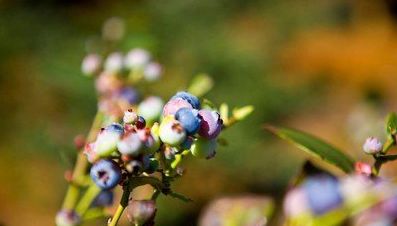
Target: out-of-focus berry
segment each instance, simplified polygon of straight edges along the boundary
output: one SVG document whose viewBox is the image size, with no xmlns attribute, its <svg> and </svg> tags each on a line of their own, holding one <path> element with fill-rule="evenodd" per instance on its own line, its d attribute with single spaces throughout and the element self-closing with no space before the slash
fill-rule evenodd
<svg viewBox="0 0 397 226">
<path fill-rule="evenodd" d="M 158 63 L 149 63 L 145 68 L 144 73 L 143 71 L 144 78 L 148 81 L 155 81 L 159 79 L 162 73 L 162 68 L 160 64 Z"/>
<path fill-rule="evenodd" d="M 127 103 L 130 105 L 132 105 L 138 103 L 140 98 L 138 91 L 136 89 L 129 87 L 124 87 L 118 91 L 117 96 L 118 99 Z"/>
<path fill-rule="evenodd" d="M 154 122 L 159 120 L 161 116 L 164 104 L 161 98 L 155 96 L 151 96 L 142 101 L 139 105 L 137 110 L 138 114 L 142 116 L 149 123 L 147 124 L 151 124 Z"/>
<path fill-rule="evenodd" d="M 123 121 L 126 124 L 131 124 L 135 123 L 138 117 L 138 116 L 134 111 L 133 113 L 132 109 L 130 109 L 124 112 Z"/>
<path fill-rule="evenodd" d="M 196 109 L 182 108 L 178 110 L 175 115 L 175 119 L 179 121 L 187 132 L 187 134 L 192 135 L 196 133 L 200 127 L 200 119 L 198 116 L 198 112 Z"/>
<path fill-rule="evenodd" d="M 299 187 L 293 189 L 288 192 L 284 200 L 284 212 L 287 216 L 292 218 L 301 216 L 310 213 L 307 197 L 304 191 Z"/>
<path fill-rule="evenodd" d="M 104 24 L 102 30 L 102 35 L 105 40 L 113 41 L 117 41 L 121 39 L 124 35 L 125 31 L 125 27 L 124 22 L 121 18 L 116 17 L 112 17 L 112 18 L 107 19 Z"/>
<path fill-rule="evenodd" d="M 356 162 L 355 165 L 355 172 L 359 174 L 364 174 L 362 175 L 370 176 L 372 172 L 372 169 L 370 165 L 366 163 L 360 162 Z"/>
<path fill-rule="evenodd" d="M 101 60 L 102 62 L 101 56 L 100 56 L 97 54 L 88 54 L 83 60 L 81 67 L 82 72 L 86 75 L 90 76 L 98 72 L 101 66 Z"/>
<path fill-rule="evenodd" d="M 100 94 L 110 94 L 115 92 L 120 89 L 122 85 L 120 80 L 115 76 L 111 74 L 105 73 L 101 73 L 98 77 L 95 83 L 96 89 Z"/>
<path fill-rule="evenodd" d="M 175 120 L 173 116 L 168 116 L 163 119 L 163 120 L 160 125 L 159 132 L 160 138 L 163 142 L 172 146 L 176 146 L 180 144 L 184 141 L 186 137 L 186 133 L 184 129 L 179 121 Z"/>
<path fill-rule="evenodd" d="M 121 178 L 121 170 L 119 166 L 113 161 L 111 160 L 104 159 L 99 161 L 93 165 L 90 171 L 90 175 L 93 180 L 97 186 L 101 188 L 106 190 L 114 188 L 119 182 Z"/>
<path fill-rule="evenodd" d="M 183 91 L 177 93 L 172 97 L 172 99 L 182 98 L 181 99 L 185 100 L 190 103 L 193 108 L 198 109 L 200 108 L 200 103 L 199 99 L 195 96 L 187 92 Z"/>
<path fill-rule="evenodd" d="M 223 123 L 221 119 L 219 114 L 215 111 L 205 109 L 201 109 L 198 114 L 201 119 L 199 132 L 198 132 L 200 136 L 201 136 L 208 139 L 213 139 L 217 137 L 221 131 Z"/>
<path fill-rule="evenodd" d="M 370 138 L 367 138 L 363 146 L 363 149 L 365 153 L 370 154 L 374 154 L 378 153 L 382 151 L 383 145 L 378 139 L 373 137 L 368 137 Z"/>
<path fill-rule="evenodd" d="M 193 155 L 194 156 L 200 158 L 204 158 L 209 159 L 215 156 L 216 152 L 217 143 L 215 139 L 210 139 L 210 140 L 203 138 L 200 137 L 196 139 L 191 146 L 191 152 Z"/>
<path fill-rule="evenodd" d="M 91 205 L 93 207 L 100 207 L 111 206 L 113 203 L 114 195 L 113 191 L 106 190 L 102 190 L 94 200 Z"/>
<path fill-rule="evenodd" d="M 153 221 L 156 213 L 156 205 L 154 201 L 152 200 L 130 200 L 126 210 L 129 221 L 135 225 L 150 225 L 149 223 Z"/>
<path fill-rule="evenodd" d="M 130 50 L 127 54 L 124 61 L 126 68 L 130 69 L 137 68 L 141 68 L 148 64 L 150 60 L 151 57 L 149 52 L 143 49 L 139 48 L 135 48 L 135 49 Z"/>
<path fill-rule="evenodd" d="M 59 226 L 75 226 L 80 224 L 81 220 L 80 216 L 74 211 L 72 210 L 62 210 L 58 212 L 56 216 L 56 225 Z"/>
<path fill-rule="evenodd" d="M 341 193 L 339 189 L 339 183 L 337 179 L 329 175 L 322 174 L 320 175 L 312 176 L 306 179 L 303 185 L 304 190 L 307 197 L 310 208 L 315 215 L 321 215 L 341 205 L 342 201 L 343 201 Z"/>
<path fill-rule="evenodd" d="M 193 108 L 191 104 L 187 101 L 181 98 L 173 98 L 166 103 L 163 109 L 163 116 L 174 115 L 179 109 L 184 108 L 192 109 Z"/>
<path fill-rule="evenodd" d="M 117 52 L 110 54 L 106 59 L 104 66 L 104 70 L 108 72 L 115 73 L 116 73 L 122 70 L 123 66 L 123 56 L 121 53 Z"/>
<path fill-rule="evenodd" d="M 129 162 L 125 165 L 126 170 L 130 173 L 134 174 L 138 175 L 137 174 L 141 173 L 142 169 L 143 169 L 143 165 L 141 161 L 135 160 L 133 160 Z"/>
</svg>

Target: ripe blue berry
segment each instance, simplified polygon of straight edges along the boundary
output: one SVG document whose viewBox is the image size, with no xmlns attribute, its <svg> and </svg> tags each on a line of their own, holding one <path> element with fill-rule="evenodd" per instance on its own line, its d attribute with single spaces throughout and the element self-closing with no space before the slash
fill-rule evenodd
<svg viewBox="0 0 397 226">
<path fill-rule="evenodd" d="M 163 109 L 163 116 L 174 115 L 179 109 L 183 108 L 187 108 L 191 109 L 193 108 L 191 104 L 187 101 L 183 99 L 179 98 L 173 98 L 167 102 Z"/>
<path fill-rule="evenodd" d="M 80 216 L 73 210 L 62 210 L 58 212 L 56 216 L 56 225 L 59 226 L 76 226 L 80 224 L 81 220 Z"/>
<path fill-rule="evenodd" d="M 159 130 L 160 139 L 165 143 L 170 145 L 172 146 L 176 146 L 180 144 L 184 141 L 186 137 L 186 133 L 184 129 L 179 121 L 175 120 L 173 116 L 169 116 L 165 118 L 164 118 L 160 125 Z"/>
<path fill-rule="evenodd" d="M 94 153 L 99 157 L 106 157 L 110 155 L 116 150 L 117 144 L 124 133 L 124 129 L 122 125 L 115 123 L 113 123 L 102 130 L 99 134 L 95 142 L 94 149 Z"/>
<path fill-rule="evenodd" d="M 98 207 L 111 206 L 113 203 L 114 195 L 113 191 L 106 190 L 102 190 L 92 203 L 91 206 L 94 207 Z"/>
<path fill-rule="evenodd" d="M 93 180 L 97 186 L 101 188 L 106 190 L 114 188 L 119 182 L 121 178 L 121 171 L 120 167 L 113 161 L 104 159 L 99 161 L 93 165 L 90 171 L 90 175 Z"/>
<path fill-rule="evenodd" d="M 125 155 L 133 156 L 135 157 L 141 154 L 143 148 L 143 144 L 139 136 L 136 132 L 131 132 L 123 136 L 123 137 L 117 144 L 118 151 L 122 154 Z"/>
<path fill-rule="evenodd" d="M 140 115 L 145 118 L 146 121 L 147 119 L 148 124 L 152 124 L 154 122 L 159 120 L 161 116 L 163 109 L 164 104 L 161 98 L 153 96 L 147 98 L 139 104 L 137 112 L 139 116 Z"/>
<path fill-rule="evenodd" d="M 198 111 L 194 109 L 184 108 L 182 108 L 178 110 L 175 115 L 175 119 L 179 121 L 182 125 L 185 130 L 186 130 L 187 134 L 192 135 L 196 133 L 200 127 L 200 120 L 198 116 Z"/>
<path fill-rule="evenodd" d="M 172 99 L 179 98 L 183 99 L 187 101 L 191 104 L 193 108 L 198 109 L 200 109 L 200 103 L 199 99 L 195 96 L 187 92 L 183 91 L 177 93 L 173 96 Z"/>
<path fill-rule="evenodd" d="M 215 139 L 211 139 L 209 140 L 204 138 L 198 137 L 193 143 L 190 150 L 191 150 L 193 156 L 200 158 L 204 158 L 209 159 L 215 156 L 216 152 L 217 142 Z"/>
<path fill-rule="evenodd" d="M 322 174 L 323 175 L 318 175 L 310 177 L 304 182 L 303 187 L 308 200 L 309 206 L 314 214 L 319 215 L 323 214 L 339 206 L 343 201 L 341 193 L 339 189 L 339 182 L 333 176 Z"/>
<path fill-rule="evenodd" d="M 223 123 L 218 112 L 205 109 L 203 109 L 198 112 L 199 116 L 201 119 L 199 132 L 198 132 L 200 136 L 201 136 L 208 139 L 213 139 L 217 137 L 221 131 Z"/>
</svg>

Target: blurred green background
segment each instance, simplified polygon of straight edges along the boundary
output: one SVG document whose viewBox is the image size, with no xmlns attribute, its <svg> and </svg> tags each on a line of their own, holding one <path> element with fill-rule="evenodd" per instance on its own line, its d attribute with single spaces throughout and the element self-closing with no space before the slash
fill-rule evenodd
<svg viewBox="0 0 397 226">
<path fill-rule="evenodd" d="M 195 225 L 202 209 L 212 199 L 223 196 L 250 193 L 280 197 L 289 181 L 307 157 L 264 131 L 263 124 L 270 123 L 299 128 L 313 133 L 348 151 L 361 160 L 368 160 L 360 152 L 361 143 L 366 136 L 382 134 L 382 118 L 396 107 L 397 41 L 396 17 L 397 5 L 395 1 L 301 0 L 265 0 L 213 0 L 121 1 L 75 0 L 11 1 L 0 1 L 0 125 L 4 128 L 0 132 L 0 176 L 2 183 L 0 190 L 0 225 L 53 225 L 54 216 L 61 203 L 67 186 L 62 173 L 71 167 L 74 157 L 73 136 L 87 132 L 96 109 L 96 98 L 92 81 L 81 75 L 80 62 L 89 49 L 88 45 L 99 37 L 102 24 L 108 17 L 118 16 L 126 21 L 126 37 L 117 47 L 125 52 L 134 47 L 148 48 L 165 68 L 164 78 L 150 89 L 153 94 L 168 98 L 176 91 L 185 88 L 194 74 L 206 72 L 215 79 L 215 88 L 206 96 L 217 104 L 226 102 L 233 106 L 252 104 L 257 108 L 251 117 L 227 131 L 222 135 L 230 141 L 228 147 L 221 147 L 216 158 L 210 161 L 192 159 L 185 163 L 187 174 L 173 186 L 175 190 L 192 198 L 195 202 L 186 204 L 165 196 L 159 199 L 158 225 Z M 393 173 L 392 167 L 384 173 Z"/>
</svg>

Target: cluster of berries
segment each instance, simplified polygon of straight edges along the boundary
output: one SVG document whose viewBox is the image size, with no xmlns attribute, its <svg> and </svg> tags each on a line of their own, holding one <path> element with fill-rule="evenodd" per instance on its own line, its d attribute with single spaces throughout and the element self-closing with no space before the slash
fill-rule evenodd
<svg viewBox="0 0 397 226">
<path fill-rule="evenodd" d="M 162 73 L 162 68 L 160 64 L 152 61 L 152 58 L 149 52 L 140 48 L 131 49 L 124 57 L 120 52 L 110 53 L 103 62 L 102 57 L 97 54 L 90 54 L 85 57 L 82 63 L 82 71 L 85 75 L 95 77 L 96 81 L 95 83 L 96 89 L 99 95 L 99 110 L 106 113 L 107 116 L 112 116 L 110 120 L 115 120 L 121 117 L 124 111 L 133 105 L 138 103 L 140 99 L 138 91 L 130 86 L 133 85 L 140 81 L 145 81 L 152 82 L 158 80 Z"/>
<path fill-rule="evenodd" d="M 167 102 L 159 115 L 149 109 L 155 109 L 159 106 L 151 107 L 154 100 L 150 98 L 143 102 L 138 107 L 139 111 L 150 117 L 151 124 L 148 124 L 143 116 L 138 114 L 131 109 L 127 110 L 124 114 L 123 120 L 123 124 L 113 123 L 102 129 L 98 135 L 96 140 L 86 146 L 85 153 L 88 159 L 93 165 L 90 172 L 91 177 L 98 186 L 104 189 L 110 189 L 116 186 L 127 174 L 140 175 L 143 173 L 151 174 L 157 171 L 162 159 L 154 154 L 161 152 L 160 156 L 165 158 L 165 163 L 168 168 L 162 170 L 167 173 L 172 167 L 170 166 L 175 159 L 175 155 L 185 155 L 189 153 L 200 158 L 210 158 L 214 156 L 217 143 L 216 138 L 220 133 L 223 125 L 219 113 L 213 110 L 207 109 L 200 109 L 200 102 L 198 98 L 187 92 L 179 92 Z M 153 122 L 161 117 L 161 122 Z"/>
</svg>

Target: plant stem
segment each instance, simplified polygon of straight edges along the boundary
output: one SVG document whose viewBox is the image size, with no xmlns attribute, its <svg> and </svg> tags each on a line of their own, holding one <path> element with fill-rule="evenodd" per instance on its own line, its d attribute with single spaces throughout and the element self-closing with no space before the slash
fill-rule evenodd
<svg viewBox="0 0 397 226">
<path fill-rule="evenodd" d="M 80 194 L 80 190 L 77 182 L 86 174 L 86 170 L 89 164 L 82 150 L 80 150 L 78 154 L 72 177 L 72 181 L 69 185 L 64 201 L 62 207 L 64 209 L 74 209 Z M 93 123 L 87 137 L 87 142 L 90 142 L 94 140 L 99 129 L 101 128 L 103 119 L 103 114 L 98 111 L 95 116 Z"/>
<path fill-rule="evenodd" d="M 117 209 L 111 220 L 111 222 L 107 225 L 110 226 L 116 226 L 124 210 L 128 205 L 129 199 L 130 194 L 133 189 L 134 188 L 130 187 L 131 179 L 130 177 L 128 181 L 123 187 L 123 194 Z"/>
<path fill-rule="evenodd" d="M 94 200 L 98 195 L 101 191 L 101 189 L 95 184 L 91 184 L 82 198 L 76 207 L 76 211 L 80 216 L 84 216 L 84 215 Z"/>
</svg>

